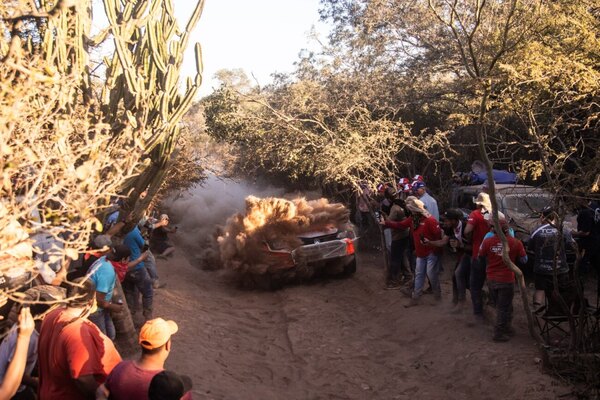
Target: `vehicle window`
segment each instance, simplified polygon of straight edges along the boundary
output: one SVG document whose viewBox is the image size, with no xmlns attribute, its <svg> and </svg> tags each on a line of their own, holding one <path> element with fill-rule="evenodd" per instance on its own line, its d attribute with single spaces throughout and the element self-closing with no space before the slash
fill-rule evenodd
<svg viewBox="0 0 600 400">
<path fill-rule="evenodd" d="M 473 210 L 475 209 L 475 205 L 473 202 L 473 197 L 471 194 L 467 193 L 462 193 L 459 198 L 459 201 L 458 208 Z"/>
<path fill-rule="evenodd" d="M 545 207 L 551 205 L 552 199 L 550 195 L 546 193 L 523 193 L 519 194 L 510 194 L 503 197 L 503 203 L 504 209 L 515 213 L 524 214 L 532 214 L 541 210 Z"/>
</svg>

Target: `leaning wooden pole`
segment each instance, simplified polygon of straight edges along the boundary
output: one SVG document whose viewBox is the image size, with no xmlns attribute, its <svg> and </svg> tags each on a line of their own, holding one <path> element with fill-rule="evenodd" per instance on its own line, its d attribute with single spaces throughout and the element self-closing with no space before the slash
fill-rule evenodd
<svg viewBox="0 0 600 400">
<path fill-rule="evenodd" d="M 380 223 L 375 217 L 375 211 L 372 206 L 369 200 L 364 193 L 359 194 L 363 200 L 367 204 L 371 218 L 375 219 L 375 224 L 379 232 L 380 244 L 382 248 L 384 259 L 384 282 L 389 275 L 390 268 L 390 256 L 387 247 L 385 239 L 384 229 Z"/>
<path fill-rule="evenodd" d="M 123 303 L 123 308 L 121 312 L 112 314 L 112 317 L 116 332 L 116 336 L 115 343 L 121 355 L 126 357 L 135 354 L 138 349 L 138 337 L 128 305 L 126 301 L 122 287 L 118 279 L 117 280 L 115 287 L 119 297 Z"/>
<path fill-rule="evenodd" d="M 479 152 L 486 168 L 488 183 L 488 193 L 491 199 L 493 222 L 495 230 L 501 240 L 503 249 L 502 253 L 503 261 L 514 273 L 520 289 L 521 299 L 523 308 L 527 317 L 528 329 L 531 336 L 539 346 L 544 342 L 539 333 L 535 328 L 534 319 L 529 303 L 528 291 L 522 271 L 510 260 L 508 242 L 506 236 L 499 224 L 498 209 L 496 198 L 496 191 L 493 173 L 493 165 L 488 156 L 485 146 L 485 126 L 484 119 L 487 106 L 487 102 L 490 92 L 490 86 L 486 84 L 480 105 L 479 116 L 476 133 Z"/>
</svg>

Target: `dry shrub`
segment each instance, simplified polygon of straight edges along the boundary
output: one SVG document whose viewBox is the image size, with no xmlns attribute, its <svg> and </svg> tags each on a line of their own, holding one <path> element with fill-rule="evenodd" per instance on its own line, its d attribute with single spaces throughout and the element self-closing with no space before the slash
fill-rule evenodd
<svg viewBox="0 0 600 400">
<path fill-rule="evenodd" d="M 50 75 L 52 69 L 45 66 L 43 60 L 34 58 L 20 58 L 0 64 L 0 246 L 0 274 L 11 276 L 16 268 L 31 268 L 31 235 L 43 232 L 65 245 L 61 257 L 77 258 L 79 253 L 85 250 L 92 232 L 102 227 L 97 217 L 109 203 L 109 197 L 118 194 L 125 180 L 136 174 L 142 150 L 127 127 L 122 135 L 112 136 L 111 126 L 96 121 L 97 112 L 93 104 L 71 101 L 79 95 L 77 79 L 68 75 Z"/>
</svg>

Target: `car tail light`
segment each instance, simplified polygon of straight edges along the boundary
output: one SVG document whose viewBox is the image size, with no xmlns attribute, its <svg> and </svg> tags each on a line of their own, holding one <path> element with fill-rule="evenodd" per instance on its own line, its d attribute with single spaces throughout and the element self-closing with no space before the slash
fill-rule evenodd
<svg viewBox="0 0 600 400">
<path fill-rule="evenodd" d="M 346 251 L 346 255 L 351 255 L 355 253 L 355 250 L 353 241 L 350 239 L 344 239 L 344 240 L 347 244 Z"/>
</svg>

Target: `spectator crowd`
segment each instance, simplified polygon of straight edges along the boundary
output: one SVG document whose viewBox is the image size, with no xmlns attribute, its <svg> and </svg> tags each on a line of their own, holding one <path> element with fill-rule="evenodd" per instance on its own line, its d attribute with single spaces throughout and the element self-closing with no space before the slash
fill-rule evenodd
<svg viewBox="0 0 600 400">
<path fill-rule="evenodd" d="M 103 233 L 93 238 L 87 251 L 74 261 L 67 257 L 60 239 L 48 232 L 41 231 L 31 236 L 28 246 L 19 246 L 19 254 L 13 253 L 11 257 L 33 264 L 31 283 L 20 286 L 22 294 L 20 302 L 10 297 L 0 309 L 4 333 L 0 349 L 0 399 L 99 399 L 156 400 L 191 399 L 191 380 L 172 371 L 165 370 L 165 363 L 174 344 L 172 339 L 179 329 L 176 322 L 155 317 L 153 311 L 154 291 L 162 287 L 157 274 L 155 258 L 168 258 L 175 249 L 167 237 L 177 229 L 171 228 L 168 215 L 163 214 L 156 218 L 144 218 L 127 233 L 120 233 L 126 221 L 117 215 L 119 206 L 115 202 L 115 210 L 107 215 Z M 138 329 L 139 358 L 123 360 L 114 342 L 116 335 L 114 318 L 129 319 L 123 312 L 130 309 L 134 326 Z M 8 276 L 2 276 L 3 284 L 8 281 Z"/>
<path fill-rule="evenodd" d="M 467 290 L 470 295 L 473 319 L 480 322 L 484 321 L 484 304 L 494 305 L 496 312 L 493 341 L 506 342 L 516 333 L 512 324 L 515 287 L 515 274 L 503 259 L 504 245 L 508 246 L 508 257 L 515 266 L 522 268 L 527 264 L 532 265 L 534 293 L 532 299 L 533 312 L 563 315 L 579 307 L 575 279 L 567 257 L 568 252 L 577 248 L 584 255 L 581 267 L 583 281 L 588 278 L 590 270 L 600 271 L 600 206 L 595 202 L 581 201 L 575 205 L 577 214 L 577 229 L 558 229 L 558 211 L 550 207 L 532 211 L 539 216 L 538 226 L 531 231 L 527 245 L 515 237 L 515 232 L 504 214 L 498 210 L 498 226 L 493 225 L 492 203 L 485 184 L 473 199 L 472 210 L 451 208 L 440 214 L 437 201 L 432 195 L 422 176 L 418 175 L 411 180 L 402 177 L 396 184 L 379 184 L 374 194 L 366 185 L 361 186 L 362 192 L 357 197 L 357 220 L 362 237 L 369 236 L 375 222 L 380 224 L 390 262 L 387 272 L 386 290 L 400 290 L 411 299 L 408 307 L 420 305 L 424 294 L 431 293 L 436 301 L 441 301 L 440 274 L 443 270 L 442 256 L 452 257 L 452 314 L 463 314 L 467 308 Z M 500 229 L 506 238 L 505 245 L 496 229 Z M 598 304 L 599 285 L 595 296 Z"/>
<path fill-rule="evenodd" d="M 171 257 L 175 249 L 168 237 L 178 229 L 170 226 L 169 215 L 145 216 L 127 232 L 121 233 L 128 221 L 119 215 L 120 205 L 116 203 L 104 222 L 105 232 L 93 238 L 87 251 L 74 261 L 66 257 L 61 241 L 51 234 L 41 231 L 31 237 L 32 246 L 21 246 L 9 256 L 24 263 L 33 262 L 33 279 L 3 276 L 0 283 L 5 290 L 10 283 L 24 288 L 20 302 L 10 299 L 0 306 L 5 332 L 0 348 L 0 399 L 128 399 L 191 399 L 191 380 L 165 368 L 165 363 L 174 345 L 173 338 L 178 332 L 177 323 L 154 316 L 154 292 L 162 287 L 156 268 L 156 259 Z M 492 201 L 484 186 L 473 200 L 473 209 L 467 214 L 464 209 L 452 208 L 440 213 L 437 202 L 422 176 L 417 175 L 411 180 L 402 177 L 396 184 L 381 184 L 373 194 L 366 185 L 357 199 L 357 219 L 363 236 L 371 229 L 381 227 L 390 261 L 385 289 L 399 290 L 410 298 L 409 307 L 420 306 L 424 295 L 431 294 L 437 303 L 442 300 L 440 277 L 443 256 L 452 258 L 452 314 L 462 314 L 468 309 L 467 296 L 469 292 L 473 318 L 484 321 L 484 303 L 492 304 L 496 311 L 493 341 L 507 342 L 516 333 L 512 324 L 516 274 L 505 261 L 505 255 L 517 266 L 524 266 L 529 260 L 533 265 L 535 291 L 531 303 L 536 311 L 560 313 L 577 306 L 576 281 L 566 253 L 576 244 L 583 255 L 582 270 L 600 270 L 600 205 L 582 201 L 577 206 L 577 229 L 558 229 L 558 211 L 548 207 L 538 211 L 539 223 L 531 232 L 526 248 L 516 236 L 506 216 L 498 211 L 498 224 L 492 221 Z M 123 360 L 114 342 L 117 336 L 114 319 L 122 317 L 125 310 L 129 310 L 133 323 L 138 330 L 139 357 L 131 360 Z"/>
</svg>

